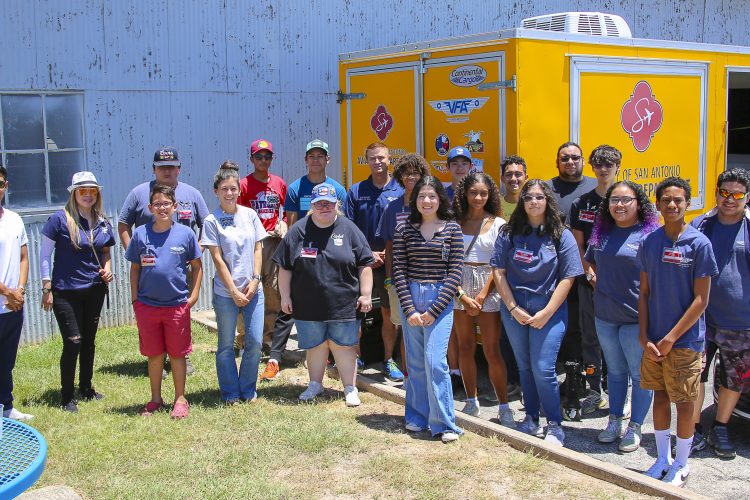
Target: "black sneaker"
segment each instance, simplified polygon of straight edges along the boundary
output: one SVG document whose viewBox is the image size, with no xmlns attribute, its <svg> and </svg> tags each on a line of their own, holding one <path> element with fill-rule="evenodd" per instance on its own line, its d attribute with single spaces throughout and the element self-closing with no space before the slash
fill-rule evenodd
<svg viewBox="0 0 750 500">
<path fill-rule="evenodd" d="M 77 402 L 76 400 L 72 400 L 67 403 L 62 405 L 62 409 L 65 411 L 72 413 L 78 413 L 78 409 Z"/>
<path fill-rule="evenodd" d="M 706 440 L 703 434 L 697 430 L 695 430 L 689 454 L 689 458 L 693 456 L 698 452 L 703 451 L 706 447 Z M 672 443 L 672 455 L 675 456 L 676 454 L 676 444 Z"/>
<path fill-rule="evenodd" d="M 83 390 L 79 390 L 80 398 L 85 401 L 100 400 L 104 399 L 105 396 L 103 394 L 99 393 L 93 388 Z"/>
<path fill-rule="evenodd" d="M 730 440 L 728 430 L 726 426 L 712 426 L 708 434 L 707 439 L 708 444 L 714 448 L 715 454 L 721 458 L 733 459 L 736 455 L 736 450 Z"/>
</svg>

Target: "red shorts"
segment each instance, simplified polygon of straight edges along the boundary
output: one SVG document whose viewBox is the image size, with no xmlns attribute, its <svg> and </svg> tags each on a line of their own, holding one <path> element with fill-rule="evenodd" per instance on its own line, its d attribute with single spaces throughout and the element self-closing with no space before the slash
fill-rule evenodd
<svg viewBox="0 0 750 500">
<path fill-rule="evenodd" d="M 139 335 L 140 353 L 145 356 L 157 356 L 166 353 L 173 357 L 184 357 L 192 351 L 192 344 L 190 314 L 190 309 L 187 303 L 171 307 L 154 307 L 136 300 L 134 308 Z"/>
</svg>

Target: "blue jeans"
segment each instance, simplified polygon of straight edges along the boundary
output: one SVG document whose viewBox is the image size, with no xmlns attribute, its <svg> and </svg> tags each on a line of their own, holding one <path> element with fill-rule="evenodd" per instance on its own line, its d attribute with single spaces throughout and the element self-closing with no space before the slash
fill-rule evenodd
<svg viewBox="0 0 750 500">
<path fill-rule="evenodd" d="M 355 319 L 349 320 L 315 321 L 295 320 L 298 338 L 298 347 L 301 349 L 309 350 L 314 348 L 329 340 L 342 347 L 348 347 L 356 345 L 359 340 L 358 336 L 359 332 L 359 321 Z"/>
<path fill-rule="evenodd" d="M 451 302 L 431 326 L 425 327 L 411 326 L 401 310 L 402 325 L 406 351 L 406 363 L 407 367 L 405 417 L 406 422 L 424 428 L 429 428 L 433 436 L 449 431 L 463 435 L 463 430 L 456 426 L 452 389 L 447 361 L 448 343 L 453 323 L 453 303 Z M 437 297 L 443 283 L 429 283 L 411 282 L 410 291 L 415 308 L 421 313 L 427 310 Z"/>
<path fill-rule="evenodd" d="M 215 311 L 218 331 L 218 349 L 216 355 L 216 366 L 221 398 L 226 401 L 240 398 L 250 400 L 256 396 L 256 387 L 262 346 L 264 317 L 264 302 L 263 289 L 259 287 L 257 293 L 247 305 L 241 308 L 237 306 L 231 298 L 213 294 L 213 306 Z M 244 349 L 238 374 L 234 353 L 234 342 L 238 313 L 243 313 L 245 329 Z"/>
<path fill-rule="evenodd" d="M 539 418 L 541 401 L 547 420 L 558 423 L 562 422 L 560 394 L 556 371 L 556 361 L 566 329 L 568 316 L 567 304 L 563 303 L 553 315 L 542 329 L 537 329 L 527 325 L 522 325 L 513 318 L 504 303 L 501 305 L 500 314 L 507 335 L 511 343 L 518 366 L 526 413 L 535 419 Z M 549 301 L 549 297 L 516 290 L 514 297 L 517 304 L 532 316 L 545 307 Z"/>
<path fill-rule="evenodd" d="M 643 354 L 643 350 L 639 342 L 639 324 L 618 324 L 605 321 L 595 317 L 597 334 L 608 367 L 608 385 L 610 413 L 621 418 L 626 397 L 628 384 L 628 375 L 632 380 L 632 403 L 631 422 L 642 424 L 651 406 L 653 395 L 653 391 L 640 388 L 640 367 Z"/>
</svg>

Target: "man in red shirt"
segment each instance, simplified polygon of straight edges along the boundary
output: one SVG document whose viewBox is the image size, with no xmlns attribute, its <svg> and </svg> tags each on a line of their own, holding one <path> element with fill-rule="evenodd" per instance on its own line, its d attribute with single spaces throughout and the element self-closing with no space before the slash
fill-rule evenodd
<svg viewBox="0 0 750 500">
<path fill-rule="evenodd" d="M 250 160 L 255 170 L 240 181 L 241 193 L 237 203 L 255 210 L 269 236 L 262 241 L 262 269 L 261 274 L 265 301 L 264 344 L 269 344 L 278 313 L 281 309 L 277 281 L 278 269 L 272 258 L 276 248 L 287 231 L 286 219 L 283 214 L 283 206 L 287 191 L 287 185 L 283 179 L 269 172 L 273 157 L 273 146 L 268 140 L 258 139 L 250 144 Z M 273 352 L 269 364 L 276 360 L 275 372 L 278 373 L 278 363 L 281 359 L 274 359 Z"/>
</svg>

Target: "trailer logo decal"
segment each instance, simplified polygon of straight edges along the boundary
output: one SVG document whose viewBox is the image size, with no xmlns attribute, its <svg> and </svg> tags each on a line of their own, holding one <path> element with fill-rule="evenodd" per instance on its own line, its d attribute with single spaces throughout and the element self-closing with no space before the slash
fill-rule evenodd
<svg viewBox="0 0 750 500">
<path fill-rule="evenodd" d="M 471 130 L 463 136 L 466 137 L 470 140 L 465 144 L 466 149 L 468 149 L 472 153 L 484 153 L 484 145 L 480 138 L 482 131 L 477 131 Z"/>
<path fill-rule="evenodd" d="M 435 147 L 436 151 L 439 156 L 446 156 L 450 148 L 450 140 L 448 134 L 441 134 L 436 137 L 435 142 Z"/>
<path fill-rule="evenodd" d="M 462 66 L 455 69 L 450 73 L 449 79 L 452 84 L 461 87 L 472 87 L 481 83 L 486 79 L 487 73 L 483 67 L 475 65 L 465 65 L 467 66 Z"/>
<path fill-rule="evenodd" d="M 388 112 L 384 105 L 380 104 L 371 118 L 370 124 L 372 129 L 380 140 L 380 141 L 384 141 L 393 127 L 393 117 Z"/>
<path fill-rule="evenodd" d="M 442 112 L 447 116 L 449 122 L 462 122 L 468 120 L 468 116 L 473 110 L 481 108 L 489 99 L 489 97 L 479 97 L 477 98 L 440 100 L 428 101 L 430 105 L 435 111 Z"/>
<path fill-rule="evenodd" d="M 649 84 L 644 79 L 635 85 L 634 92 L 624 104 L 621 113 L 621 123 L 625 131 L 631 139 L 636 150 L 642 152 L 647 150 L 654 135 L 660 128 L 663 121 L 663 109 L 660 103 L 656 99 Z"/>
</svg>

